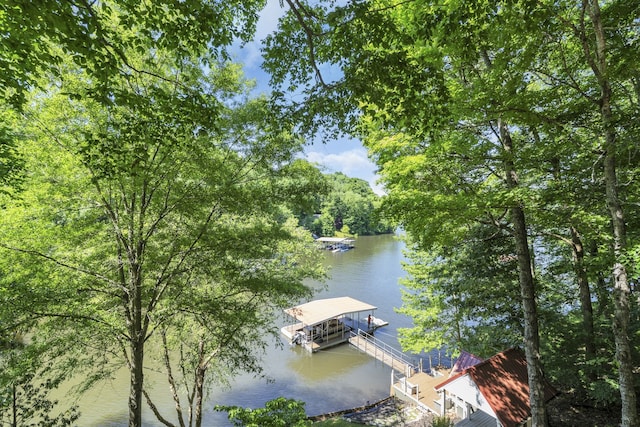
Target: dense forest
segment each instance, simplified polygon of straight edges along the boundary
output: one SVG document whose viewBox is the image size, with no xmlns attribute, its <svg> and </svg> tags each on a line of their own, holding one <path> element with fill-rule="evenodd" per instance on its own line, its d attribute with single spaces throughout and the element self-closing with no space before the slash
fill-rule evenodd
<svg viewBox="0 0 640 427">
<path fill-rule="evenodd" d="M 124 365 L 130 375 L 129 426 L 142 426 L 142 407 L 146 404 L 164 425 L 202 426 L 206 390 L 241 372 L 261 373 L 260 352 L 268 335 L 278 333 L 269 314 L 311 294 L 304 279 L 325 276 L 309 230 L 321 235 L 383 233 L 396 223 L 406 232 L 408 248 L 402 312 L 413 318 L 414 327 L 400 331 L 404 350 L 421 351 L 445 346 L 486 357 L 516 345 L 526 353 L 533 426 L 548 426 L 548 410 L 542 394 L 545 377 L 584 406 L 612 409 L 623 427 L 639 426 L 640 356 L 640 215 L 640 61 L 640 3 L 634 0 L 506 1 L 283 0 L 278 30 L 264 40 L 263 54 L 272 92 L 258 97 L 233 59 L 233 47 L 253 39 L 263 0 L 45 1 L 7 0 L 0 6 L 0 423 L 11 425 L 72 425 L 79 419 L 77 408 L 57 407 L 48 394 L 67 378 L 84 378 L 81 392 Z M 300 157 L 305 143 L 320 134 L 328 138 L 355 137 L 364 143 L 377 167 L 387 194 L 379 201 L 365 182 L 337 174 L 326 176 Z M 150 357 L 162 367 L 175 407 L 171 417 L 155 405 L 143 373 Z"/>
<path fill-rule="evenodd" d="M 382 201 L 381 197 L 375 194 L 367 181 L 357 178 L 351 178 L 340 172 L 325 175 L 329 190 L 327 194 L 318 194 L 315 213 L 308 214 L 303 212 L 299 216 L 302 225 L 317 236 L 333 236 L 339 233 L 346 235 L 374 235 L 394 232 L 394 228 L 389 221 L 380 216 L 380 212 Z"/>
</svg>

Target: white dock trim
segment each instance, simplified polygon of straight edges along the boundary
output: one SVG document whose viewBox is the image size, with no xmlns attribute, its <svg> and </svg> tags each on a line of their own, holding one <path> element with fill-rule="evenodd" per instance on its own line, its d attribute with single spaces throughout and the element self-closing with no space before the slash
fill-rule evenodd
<svg viewBox="0 0 640 427">
<path fill-rule="evenodd" d="M 282 334 L 290 340 L 292 344 L 299 344 L 309 351 L 314 352 L 348 341 L 351 331 L 359 329 L 362 323 L 367 324 L 372 331 L 389 323 L 373 317 L 376 307 L 350 297 L 338 297 L 316 300 L 312 301 L 284 310 L 287 315 L 297 321 L 292 325 L 287 325 L 281 328 Z M 365 316 L 364 321 L 360 316 Z"/>
</svg>

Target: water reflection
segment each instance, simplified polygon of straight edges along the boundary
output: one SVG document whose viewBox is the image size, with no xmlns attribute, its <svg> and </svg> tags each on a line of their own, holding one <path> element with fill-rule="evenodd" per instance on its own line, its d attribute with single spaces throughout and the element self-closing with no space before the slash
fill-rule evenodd
<svg viewBox="0 0 640 427">
<path fill-rule="evenodd" d="M 338 379 L 348 374 L 348 372 L 358 366 L 366 364 L 370 361 L 370 357 L 352 348 L 349 344 L 345 343 L 327 350 L 312 354 L 298 346 L 292 347 L 291 350 L 295 355 L 289 359 L 288 366 L 293 374 L 294 373 L 303 381 L 314 383 L 325 380 Z"/>
</svg>

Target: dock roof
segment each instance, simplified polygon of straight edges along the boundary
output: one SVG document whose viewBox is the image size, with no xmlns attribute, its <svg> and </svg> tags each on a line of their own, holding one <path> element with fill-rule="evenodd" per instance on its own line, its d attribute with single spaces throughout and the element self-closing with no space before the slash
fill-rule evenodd
<svg viewBox="0 0 640 427">
<path fill-rule="evenodd" d="M 314 325 L 333 318 L 348 314 L 376 310 L 377 307 L 350 297 L 336 297 L 338 298 L 319 299 L 284 310 L 286 314 L 290 315 L 300 322 L 306 325 Z"/>
<path fill-rule="evenodd" d="M 316 239 L 316 241 L 326 243 L 336 243 L 349 242 L 353 242 L 354 240 L 353 238 L 345 237 L 320 237 Z"/>
</svg>

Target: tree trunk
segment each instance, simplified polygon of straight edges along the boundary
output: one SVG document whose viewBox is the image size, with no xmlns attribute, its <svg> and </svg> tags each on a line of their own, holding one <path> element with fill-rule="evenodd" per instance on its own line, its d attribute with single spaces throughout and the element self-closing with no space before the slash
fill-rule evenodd
<svg viewBox="0 0 640 427">
<path fill-rule="evenodd" d="M 143 386 L 143 371 L 144 349 L 144 336 L 138 328 L 136 335 L 131 337 L 130 393 L 129 398 L 129 427 L 142 427 L 142 408 Z"/>
<path fill-rule="evenodd" d="M 12 422 L 11 426 L 14 427 L 18 427 L 18 418 L 17 397 L 17 385 L 14 383 L 12 386 Z"/>
<path fill-rule="evenodd" d="M 637 426 L 639 422 L 637 411 L 637 399 L 634 387 L 633 374 L 633 364 L 629 336 L 630 298 L 630 290 L 624 258 L 624 254 L 626 247 L 626 229 L 624 211 L 619 197 L 616 167 L 617 150 L 616 133 L 611 110 L 612 91 L 608 73 L 606 41 L 598 0 L 583 0 L 583 7 L 587 9 L 594 29 L 596 48 L 593 56 L 589 54 L 588 46 L 585 42 L 585 53 L 600 86 L 601 91 L 600 102 L 600 111 L 604 134 L 604 176 L 606 191 L 606 199 L 612 222 L 614 258 L 613 272 L 614 286 L 614 315 L 613 330 L 616 346 L 616 356 L 619 372 L 619 384 L 622 408 L 621 415 L 622 427 L 630 427 Z"/>
<path fill-rule="evenodd" d="M 206 372 L 206 368 L 202 367 L 199 365 L 196 369 L 195 377 L 196 381 L 195 388 L 196 386 L 196 396 L 194 404 L 195 417 L 195 427 L 202 427 L 202 409 L 204 389 L 204 383 Z"/>
<path fill-rule="evenodd" d="M 630 302 L 630 288 L 626 268 L 622 260 L 626 242 L 626 234 L 623 210 L 618 197 L 616 172 L 615 171 L 615 147 L 612 140 L 608 145 L 604 168 L 607 202 L 611 213 L 614 238 L 614 251 L 615 259 L 613 267 L 614 291 L 613 297 L 614 301 L 614 313 L 613 330 L 616 347 L 616 356 L 619 372 L 619 385 L 621 397 L 622 411 L 621 415 L 623 427 L 632 427 L 638 425 L 637 398 L 634 387 L 633 372 L 634 367 L 631 352 L 629 336 Z M 611 139 L 608 134 L 607 140 Z"/>
<path fill-rule="evenodd" d="M 195 427 L 202 427 L 202 420 L 203 416 L 202 411 L 203 398 L 204 388 L 204 381 L 206 372 L 205 368 L 198 367 L 196 370 L 196 397 L 194 405 L 195 415 Z"/>
<path fill-rule="evenodd" d="M 208 366 L 208 362 L 205 355 L 205 340 L 202 336 L 200 339 L 198 351 L 199 361 L 195 371 L 195 381 L 194 386 L 195 398 L 193 406 L 195 414 L 195 427 L 202 427 L 202 407 L 204 396 L 204 385 L 206 373 Z"/>
<path fill-rule="evenodd" d="M 528 375 L 530 389 L 529 393 L 533 426 L 547 426 L 546 408 L 544 392 L 544 380 L 542 370 L 541 358 L 539 350 L 539 335 L 535 288 L 531 267 L 530 256 L 524 211 L 521 207 L 513 207 L 511 211 L 511 218 L 513 223 L 517 254 L 520 286 L 524 319 L 524 333 Z"/>
<path fill-rule="evenodd" d="M 131 291 L 129 328 L 131 357 L 130 360 L 130 384 L 129 407 L 129 427 L 142 427 L 142 409 L 143 387 L 144 376 L 143 371 L 144 355 L 145 333 L 143 325 L 142 312 L 142 286 L 138 266 L 134 263 L 131 268 L 135 273 L 131 280 L 133 284 Z"/>
<path fill-rule="evenodd" d="M 525 353 L 527 361 L 530 406 L 533 426 L 542 427 L 547 425 L 546 405 L 544 393 L 544 381 L 539 346 L 539 333 L 535 289 L 525 216 L 523 207 L 519 204 L 510 208 L 510 214 L 514 230 L 514 236 L 518 262 L 518 270 L 524 320 Z M 505 123 L 500 119 L 499 129 L 505 155 L 504 166 L 508 188 L 516 188 L 518 184 L 518 179 L 513 160 L 513 143 L 508 129 Z"/>
<path fill-rule="evenodd" d="M 176 413 L 180 427 L 186 427 L 184 421 L 184 416 L 177 385 L 173 375 L 169 351 L 170 350 L 166 335 L 166 328 L 160 331 L 163 347 L 163 358 L 170 390 L 174 401 Z"/>
<path fill-rule="evenodd" d="M 579 234 L 574 227 L 570 227 L 572 242 L 572 250 L 574 263 L 574 267 L 578 285 L 581 304 L 585 351 L 585 361 L 590 361 L 595 359 L 596 354 L 595 337 L 593 319 L 593 310 L 591 298 L 591 293 L 586 269 L 584 265 L 584 248 Z M 587 368 L 587 375 L 589 379 L 595 380 L 595 376 L 592 368 Z"/>
</svg>

